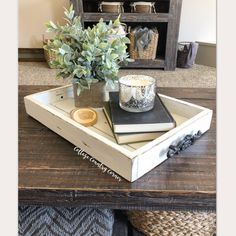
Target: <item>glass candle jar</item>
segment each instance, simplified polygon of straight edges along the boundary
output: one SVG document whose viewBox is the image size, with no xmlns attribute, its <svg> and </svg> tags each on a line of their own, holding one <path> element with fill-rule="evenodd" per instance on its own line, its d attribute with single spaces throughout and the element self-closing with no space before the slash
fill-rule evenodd
<svg viewBox="0 0 236 236">
<path fill-rule="evenodd" d="M 156 83 L 155 79 L 149 76 L 143 75 L 126 75 L 128 76 L 121 77 L 119 80 L 119 104 L 121 108 L 127 111 L 132 112 L 144 112 L 153 109 L 154 105 L 156 89 Z"/>
</svg>

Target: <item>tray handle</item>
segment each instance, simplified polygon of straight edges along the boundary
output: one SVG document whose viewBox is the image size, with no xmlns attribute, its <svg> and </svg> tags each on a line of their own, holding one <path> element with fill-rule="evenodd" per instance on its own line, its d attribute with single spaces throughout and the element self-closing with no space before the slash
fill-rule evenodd
<svg viewBox="0 0 236 236">
<path fill-rule="evenodd" d="M 169 158 L 175 155 L 177 155 L 182 151 L 189 147 L 190 146 L 194 144 L 194 142 L 202 136 L 202 132 L 199 130 L 196 134 L 190 135 L 192 134 L 187 135 L 180 141 L 179 141 L 177 145 L 170 145 L 167 153 L 167 157 Z"/>
</svg>

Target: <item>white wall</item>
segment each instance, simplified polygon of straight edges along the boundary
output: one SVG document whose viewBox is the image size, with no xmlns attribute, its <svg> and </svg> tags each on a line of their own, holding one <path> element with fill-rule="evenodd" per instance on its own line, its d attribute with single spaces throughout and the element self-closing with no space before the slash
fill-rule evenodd
<svg viewBox="0 0 236 236">
<path fill-rule="evenodd" d="M 216 43 L 216 0 L 183 0 L 182 7 L 180 26 L 179 37 L 179 41 L 196 41 L 212 43 Z"/>
<path fill-rule="evenodd" d="M 46 28 L 45 23 L 51 20 L 54 22 L 58 22 L 61 23 L 65 21 L 63 20 L 64 14 L 64 7 L 69 8 L 69 0 L 19 0 L 18 9 L 19 12 L 18 17 L 18 35 L 19 33 L 18 40 L 19 44 L 18 45 L 19 48 L 42 48 L 43 45 L 42 40 L 42 34 L 45 34 Z"/>
<path fill-rule="evenodd" d="M 199 44 L 199 46 L 195 62 L 197 64 L 199 64 L 214 67 L 216 67 L 216 45 L 214 44 L 208 43 L 204 43 L 198 42 Z"/>
</svg>

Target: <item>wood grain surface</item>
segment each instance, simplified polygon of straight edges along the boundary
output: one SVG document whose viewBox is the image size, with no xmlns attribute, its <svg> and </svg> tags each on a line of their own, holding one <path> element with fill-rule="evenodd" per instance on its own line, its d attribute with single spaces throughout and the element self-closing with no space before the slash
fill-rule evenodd
<svg viewBox="0 0 236 236">
<path fill-rule="evenodd" d="M 31 117 L 27 115 L 24 106 L 23 97 L 33 93 L 46 90 L 56 86 L 19 86 L 19 204 L 36 204 L 74 206 L 103 207 L 117 209 L 146 209 L 152 210 L 159 209 L 182 210 L 215 210 L 216 194 L 216 103 L 215 89 L 177 88 L 159 88 L 158 92 L 163 94 L 181 99 L 212 109 L 214 113 L 210 130 L 206 133 L 192 146 L 178 155 L 166 161 L 136 181 L 131 183 L 122 178 L 120 182 L 103 172 L 87 160 L 83 160 L 74 150 L 74 146 L 66 140 L 53 132 Z"/>
<path fill-rule="evenodd" d="M 97 22 L 101 19 L 99 18 L 103 18 L 104 22 L 105 21 L 115 20 L 120 14 L 120 20 L 123 22 L 168 22 L 169 18 L 169 17 L 168 13 L 157 13 L 159 14 L 151 13 L 153 14 L 147 13 L 120 13 L 122 14 L 116 13 L 99 13 L 101 12 L 95 13 L 96 12 L 90 13 L 86 12 L 83 14 L 83 18 L 84 22 Z"/>
</svg>

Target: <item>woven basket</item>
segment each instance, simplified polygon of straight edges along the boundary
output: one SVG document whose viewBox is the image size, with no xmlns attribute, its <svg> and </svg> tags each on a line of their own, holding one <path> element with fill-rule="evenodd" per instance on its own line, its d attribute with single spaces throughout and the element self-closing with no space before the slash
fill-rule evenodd
<svg viewBox="0 0 236 236">
<path fill-rule="evenodd" d="M 149 59 L 153 60 L 156 58 L 156 54 L 158 42 L 158 36 L 159 36 L 157 32 L 154 32 L 153 36 L 151 41 L 147 47 L 147 48 L 141 51 L 135 50 L 135 34 L 131 31 L 129 34 L 130 43 L 129 48 L 129 53 L 131 58 L 134 59 Z"/>
<path fill-rule="evenodd" d="M 155 2 L 135 2 L 130 4 L 131 8 L 131 12 L 134 13 L 156 13 L 155 8 Z"/>
<path fill-rule="evenodd" d="M 148 236 L 208 236 L 213 236 L 216 231 L 216 214 L 211 212 L 197 212 L 175 211 L 129 211 L 127 212 L 129 220 L 134 227 L 139 231 L 143 233 Z"/>
<path fill-rule="evenodd" d="M 53 51 L 47 50 L 44 49 L 44 54 L 46 61 L 48 65 L 51 69 L 55 69 L 55 68 L 52 64 L 52 60 L 56 59 L 55 58 L 55 53 Z M 49 39 L 43 39 L 43 45 L 47 45 L 47 43 Z"/>
<path fill-rule="evenodd" d="M 103 2 L 99 3 L 99 10 L 100 12 L 111 13 L 123 13 L 124 11 L 123 2 Z"/>
</svg>

